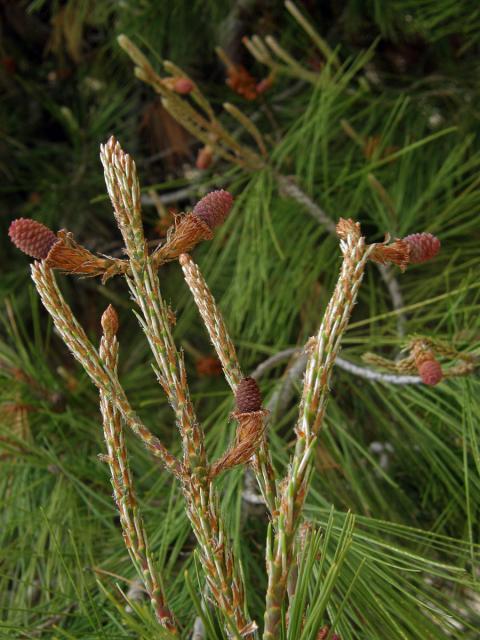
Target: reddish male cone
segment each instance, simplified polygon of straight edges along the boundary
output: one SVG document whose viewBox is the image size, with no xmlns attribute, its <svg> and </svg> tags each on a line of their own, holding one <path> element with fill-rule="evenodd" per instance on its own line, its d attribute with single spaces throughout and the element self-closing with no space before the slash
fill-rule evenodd
<svg viewBox="0 0 480 640">
<path fill-rule="evenodd" d="M 403 238 L 403 241 L 407 243 L 410 251 L 409 256 L 409 262 L 413 264 L 419 264 L 427 261 L 433 258 L 439 252 L 441 245 L 440 241 L 437 237 L 430 233 L 415 233 Z"/>
<path fill-rule="evenodd" d="M 232 208 L 233 202 L 233 196 L 228 192 L 224 190 L 218 190 L 210 193 L 203 197 L 195 206 L 192 213 L 206 223 L 211 230 L 223 223 Z"/>
<path fill-rule="evenodd" d="M 46 258 L 51 248 L 57 241 L 57 237 L 54 232 L 41 223 L 31 219 L 20 218 L 15 220 L 10 224 L 9 231 L 9 236 L 14 245 L 28 255 L 40 260 L 42 260 Z"/>
</svg>

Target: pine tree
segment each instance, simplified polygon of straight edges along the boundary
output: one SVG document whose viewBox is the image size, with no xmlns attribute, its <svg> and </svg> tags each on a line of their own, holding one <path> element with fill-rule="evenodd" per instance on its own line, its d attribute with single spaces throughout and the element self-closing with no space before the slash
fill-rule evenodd
<svg viewBox="0 0 480 640">
<path fill-rule="evenodd" d="M 480 482 L 478 356 L 478 150 L 476 102 L 479 17 L 470 2 L 288 3 L 112 3 L 68 0 L 64 5 L 37 3 L 3 7 L 1 146 L 3 207 L 0 369 L 1 542 L 0 627 L 2 637 L 144 638 L 180 636 L 220 640 L 229 636 L 355 640 L 476 638 L 480 621 L 478 591 L 478 499 Z M 42 262 L 34 268 L 44 300 L 64 301 L 77 340 L 67 345 L 84 366 L 75 361 L 61 340 L 64 316 L 49 320 L 29 279 L 28 262 L 9 241 Z M 369 254 L 361 286 L 351 298 L 346 279 L 337 281 L 351 238 L 364 237 Z M 121 165 L 127 177 L 119 184 L 111 144 L 102 151 L 109 195 L 117 208 L 118 233 L 97 152 L 114 133 L 135 160 L 142 190 L 132 183 L 131 158 Z M 148 294 L 158 273 L 164 343 L 159 344 L 138 273 Z M 341 340 L 322 352 L 322 337 L 336 335 L 343 313 L 352 315 Z M 141 213 L 133 224 L 118 219 L 127 195 Z M 184 370 L 189 383 L 189 402 L 178 402 Z M 162 369 L 164 347 L 178 380 Z M 129 230 L 145 232 L 145 255 Z M 187 462 L 192 472 L 188 483 L 177 480 Z M 132 311 L 144 313 L 145 338 Z M 156 270 L 142 271 L 148 253 Z M 100 384 L 100 410 L 92 381 Z M 297 479 L 302 459 L 309 472 Z M 94 346 L 86 361 L 84 345 Z"/>
</svg>

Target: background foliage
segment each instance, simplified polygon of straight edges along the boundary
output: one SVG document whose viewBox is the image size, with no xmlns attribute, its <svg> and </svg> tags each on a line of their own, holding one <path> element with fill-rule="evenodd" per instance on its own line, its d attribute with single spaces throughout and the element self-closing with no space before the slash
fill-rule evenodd
<svg viewBox="0 0 480 640">
<path fill-rule="evenodd" d="M 235 211 L 215 239 L 194 252 L 226 316 L 246 371 L 281 349 L 302 344 L 316 329 L 338 273 L 339 259 L 336 242 L 303 206 L 281 194 L 270 170 L 250 174 L 217 161 L 204 173 L 194 168 L 199 145 L 167 115 L 151 90 L 133 78 L 131 63 L 115 41 L 124 32 L 146 52 L 157 68 L 165 57 L 184 67 L 217 106 L 227 99 L 253 116 L 270 144 L 273 168 L 297 181 L 334 221 L 341 215 L 357 218 L 371 241 L 425 230 L 439 235 L 443 251 L 433 264 L 409 269 L 400 280 L 406 307 L 407 331 L 447 339 L 460 349 L 479 354 L 478 209 L 480 205 L 478 79 L 480 12 L 467 0 L 303 2 L 300 7 L 344 63 L 331 83 L 314 85 L 280 76 L 268 93 L 251 103 L 231 91 L 213 49 L 220 44 L 258 79 L 267 73 L 240 44 L 243 35 L 272 33 L 306 67 L 319 68 L 318 53 L 279 2 L 133 2 L 77 1 L 1 3 L 0 134 L 1 210 L 0 475 L 0 630 L 4 638 L 152 638 L 157 632 L 147 604 L 124 597 L 134 577 L 121 537 L 106 470 L 96 457 L 103 449 L 96 393 L 54 333 L 30 284 L 27 260 L 8 243 L 7 228 L 14 217 L 33 217 L 56 229 L 67 227 L 89 249 L 113 255 L 121 254 L 98 158 L 99 144 L 114 133 L 136 160 L 144 191 L 146 232 L 153 241 L 164 233 L 168 207 L 186 210 L 205 189 L 223 185 L 237 196 Z M 478 557 L 480 387 L 476 376 L 445 382 L 438 387 L 389 387 L 337 370 L 308 507 L 308 518 L 323 525 L 323 537 L 312 541 L 303 559 L 304 596 L 300 594 L 291 613 L 299 618 L 307 606 L 310 622 L 297 637 L 313 638 L 316 622 L 335 622 L 340 638 L 476 638 L 479 620 Z M 179 491 L 133 439 L 129 439 L 134 473 L 154 554 L 163 572 L 173 606 L 189 633 L 202 601 L 203 582 Z M 138 411 L 167 444 L 178 448 L 169 409 L 150 368 L 147 349 L 132 313 L 125 286 L 114 280 L 104 287 L 95 280 L 62 280 L 62 285 L 90 336 L 98 341 L 100 315 L 110 300 L 121 314 L 121 378 Z M 209 453 L 217 456 L 230 440 L 226 420 L 232 405 L 224 380 L 200 371 L 212 349 L 174 263 L 162 269 L 162 288 L 178 315 L 176 338 L 185 347 L 194 397 L 208 432 Z M 243 473 L 237 470 L 223 479 L 224 509 L 248 579 L 250 612 L 259 621 L 264 597 L 265 514 L 243 500 Z M 366 350 L 394 357 L 403 346 L 387 289 L 373 267 L 368 272 L 341 355 L 357 363 Z M 271 437 L 275 464 L 285 465 L 297 408 L 293 400 L 277 418 Z M 286 365 L 278 365 L 261 383 L 267 397 L 282 377 Z M 223 637 L 209 610 L 204 614 L 209 637 Z M 181 191 L 158 210 L 155 196 Z M 371 151 L 347 134 L 343 122 L 348 122 Z M 387 195 L 372 187 L 371 173 L 384 185 Z M 347 511 L 357 516 L 352 527 Z"/>
</svg>

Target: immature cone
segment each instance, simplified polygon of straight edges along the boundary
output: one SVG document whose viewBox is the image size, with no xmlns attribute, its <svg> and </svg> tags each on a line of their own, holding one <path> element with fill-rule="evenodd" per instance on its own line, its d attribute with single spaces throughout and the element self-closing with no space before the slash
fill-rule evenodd
<svg viewBox="0 0 480 640">
<path fill-rule="evenodd" d="M 213 236 L 213 229 L 224 221 L 232 206 L 233 196 L 225 190 L 218 190 L 208 194 L 195 205 L 193 211 L 182 217 L 176 226 L 168 236 L 166 242 L 155 251 L 152 257 L 155 268 L 157 268 L 166 262 L 176 259 L 183 253 L 189 253 L 201 240 L 210 240 Z"/>
<path fill-rule="evenodd" d="M 9 236 L 14 245 L 26 254 L 40 260 L 42 260 L 46 258 L 51 248 L 57 241 L 57 237 L 54 232 L 44 225 L 34 220 L 30 219 L 21 218 L 15 220 L 10 224 L 9 231 Z"/>
<path fill-rule="evenodd" d="M 237 387 L 235 396 L 236 400 L 236 412 L 232 414 L 238 422 L 234 444 L 227 450 L 223 456 L 213 463 L 210 469 L 210 477 L 213 478 L 227 469 L 240 464 L 245 464 L 249 462 L 260 445 L 266 425 L 266 411 L 262 410 L 262 397 L 256 381 L 249 376 L 241 380 Z"/>
<path fill-rule="evenodd" d="M 326 625 L 322 627 L 317 634 L 316 640 L 325 640 L 329 634 L 330 628 L 328 625 Z"/>
<path fill-rule="evenodd" d="M 423 342 L 419 341 L 414 343 L 412 351 L 417 369 L 423 383 L 430 386 L 434 386 L 442 380 L 443 376 L 441 366 L 436 358 L 434 352 Z"/>
<path fill-rule="evenodd" d="M 213 233 L 209 225 L 205 220 L 191 212 L 191 213 L 181 217 L 173 230 L 168 234 L 166 242 L 155 251 L 152 257 L 155 269 L 165 263 L 178 258 L 181 254 L 190 252 L 200 241 L 209 240 L 213 237 Z"/>
<path fill-rule="evenodd" d="M 241 380 L 238 385 L 236 391 L 236 400 L 237 412 L 241 414 L 255 412 L 261 410 L 262 400 L 261 393 L 256 381 L 250 377 L 246 377 Z"/>
<path fill-rule="evenodd" d="M 181 77 L 176 79 L 174 86 L 174 91 L 182 95 L 186 95 L 190 93 L 194 89 L 194 85 L 192 81 L 185 77 Z"/>
<path fill-rule="evenodd" d="M 426 360 L 418 366 L 418 372 L 421 378 L 423 383 L 430 386 L 434 386 L 438 384 L 442 379 L 443 375 L 440 363 L 435 358 L 430 360 Z"/>
<path fill-rule="evenodd" d="M 223 223 L 232 208 L 233 202 L 233 196 L 228 192 L 224 190 L 218 190 L 210 193 L 203 197 L 195 206 L 192 213 L 203 221 L 212 229 Z"/>
<path fill-rule="evenodd" d="M 404 242 L 406 242 L 410 250 L 409 257 L 409 262 L 413 264 L 419 264 L 429 260 L 435 256 L 439 252 L 441 245 L 440 241 L 437 237 L 430 233 L 416 233 L 403 238 Z"/>
<path fill-rule="evenodd" d="M 190 93 L 194 89 L 194 85 L 192 81 L 185 77 L 171 77 L 163 79 L 163 84 L 172 90 L 181 95 L 186 95 Z"/>
</svg>

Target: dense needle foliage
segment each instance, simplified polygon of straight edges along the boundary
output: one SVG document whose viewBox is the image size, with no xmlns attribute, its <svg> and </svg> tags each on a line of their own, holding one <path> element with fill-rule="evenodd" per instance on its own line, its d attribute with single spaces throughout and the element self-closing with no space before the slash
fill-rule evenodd
<svg viewBox="0 0 480 640">
<path fill-rule="evenodd" d="M 162 638 L 148 604 L 132 588 L 135 575 L 124 546 L 105 466 L 96 457 L 104 451 L 96 392 L 54 332 L 29 280 L 28 261 L 9 243 L 7 229 L 12 219 L 29 216 L 56 229 L 67 227 L 90 250 L 121 257 L 122 243 L 114 225 L 98 158 L 99 147 L 113 132 L 135 159 L 142 180 L 145 230 L 154 247 L 175 211 L 188 210 L 207 189 L 225 187 L 236 196 L 234 210 L 214 240 L 196 248 L 195 255 L 225 315 L 245 372 L 281 350 L 303 344 L 317 329 L 339 272 L 337 241 L 301 203 L 281 191 L 275 174 L 294 176 L 298 185 L 335 223 L 340 216 L 358 219 L 370 241 L 380 241 L 386 229 L 394 238 L 425 230 L 440 237 L 443 249 L 431 264 L 410 267 L 399 280 L 404 306 L 400 315 L 378 270 L 370 266 L 340 355 L 360 366 L 367 351 L 395 359 L 405 344 L 397 318 L 404 317 L 406 336 L 424 335 L 447 341 L 460 351 L 480 356 L 478 216 L 480 200 L 478 124 L 480 11 L 469 0 L 298 3 L 341 62 L 327 84 L 278 73 L 270 90 L 250 102 L 225 84 L 225 68 L 214 55 L 217 44 L 259 81 L 270 73 L 242 47 L 242 36 L 271 35 L 306 68 L 316 73 L 325 61 L 280 2 L 93 2 L 86 0 L 47 3 L 40 1 L 1 4 L 0 133 L 1 211 L 0 478 L 0 638 Z M 375 383 L 337 367 L 324 431 L 316 452 L 316 472 L 306 508 L 309 521 L 322 526 L 307 539 L 299 572 L 301 579 L 291 606 L 289 640 L 312 639 L 321 624 L 333 625 L 342 640 L 476 638 L 480 621 L 478 553 L 480 498 L 480 387 L 477 374 L 448 380 L 435 387 Z M 270 149 L 270 168 L 249 172 L 216 158 L 208 170 L 197 170 L 194 163 L 201 145 L 166 113 L 153 91 L 133 76 L 132 64 L 115 40 L 123 32 L 145 52 L 157 71 L 165 58 L 183 66 L 217 108 L 226 100 L 254 118 Z M 129 433 L 132 469 L 154 557 L 164 578 L 170 603 L 190 635 L 196 616 L 202 617 L 208 639 L 226 637 L 206 598 L 203 575 L 178 488 Z M 120 314 L 120 379 L 139 414 L 173 451 L 180 448 L 168 405 L 150 367 L 150 357 L 120 278 L 102 286 L 97 279 L 61 279 L 62 289 L 96 345 L 100 336 L 100 316 L 110 301 Z M 232 438 L 226 420 L 233 407 L 229 390 L 211 359 L 213 352 L 177 265 L 173 262 L 160 271 L 163 294 L 177 313 L 175 338 L 184 347 L 194 402 L 206 428 L 208 453 L 219 457 Z M 265 591 L 264 548 L 267 520 L 262 506 L 252 504 L 241 468 L 220 479 L 225 517 L 245 574 L 250 615 L 261 623 Z M 293 437 L 298 393 L 277 411 L 270 435 L 275 466 L 285 467 Z M 259 380 L 266 400 L 278 390 L 286 370 L 286 359 Z"/>
</svg>

